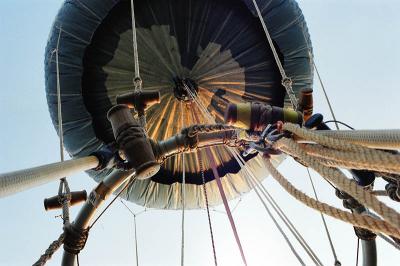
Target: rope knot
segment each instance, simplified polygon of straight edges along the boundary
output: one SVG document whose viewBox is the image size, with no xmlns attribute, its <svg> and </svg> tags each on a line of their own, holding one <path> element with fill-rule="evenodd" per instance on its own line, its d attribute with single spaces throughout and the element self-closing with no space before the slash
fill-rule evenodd
<svg viewBox="0 0 400 266">
<path fill-rule="evenodd" d="M 397 184 L 391 182 L 387 184 L 386 184 L 385 188 L 387 192 L 389 197 L 393 200 L 399 202 L 400 202 L 400 186 Z"/>
<path fill-rule="evenodd" d="M 291 88 L 293 83 L 291 78 L 289 77 L 283 77 L 281 82 L 284 87 L 287 88 Z"/>
<path fill-rule="evenodd" d="M 88 237 L 89 231 L 89 229 L 79 229 L 75 228 L 72 224 L 66 224 L 64 227 L 64 233 L 65 237 L 64 242 L 64 250 L 72 254 L 79 254 L 82 249 L 84 248 Z"/>
<path fill-rule="evenodd" d="M 377 235 L 371 231 L 363 228 L 358 227 L 354 227 L 355 234 L 356 234 L 358 238 L 363 240 L 370 241 L 375 239 Z"/>
</svg>

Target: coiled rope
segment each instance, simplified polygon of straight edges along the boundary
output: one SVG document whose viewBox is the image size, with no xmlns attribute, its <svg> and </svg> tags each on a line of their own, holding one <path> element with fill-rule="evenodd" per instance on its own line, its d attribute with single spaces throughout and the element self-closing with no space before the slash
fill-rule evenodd
<svg viewBox="0 0 400 266">
<path fill-rule="evenodd" d="M 293 186 L 273 165 L 270 160 L 266 160 L 266 166 L 269 171 L 274 179 L 291 195 L 298 200 L 307 206 L 325 214 L 345 222 L 376 232 L 380 232 L 397 237 L 400 235 L 400 230 L 385 221 L 376 219 L 365 215 L 355 214 L 345 211 L 339 209 L 329 205 L 321 202 L 310 197 Z"/>
<path fill-rule="evenodd" d="M 277 147 L 283 151 L 297 158 L 301 158 L 302 161 L 315 170 L 322 176 L 333 183 L 340 190 L 345 192 L 367 207 L 370 208 L 380 215 L 388 222 L 396 228 L 400 229 L 400 215 L 393 209 L 378 200 L 376 196 L 357 185 L 353 180 L 349 180 L 342 172 L 337 169 L 327 167 L 318 162 L 320 160 L 310 156 L 303 150 L 301 146 L 291 139 L 282 139 L 277 142 Z"/>
<path fill-rule="evenodd" d="M 315 133 L 319 135 L 323 135 L 337 139 L 364 146 L 371 148 L 396 150 L 400 149 L 400 129 L 385 129 L 383 130 L 348 130 L 334 131 L 328 130 L 316 131 Z"/>
<path fill-rule="evenodd" d="M 321 162 L 328 166 L 337 167 L 341 167 L 350 169 L 371 170 L 379 172 L 393 173 L 400 174 L 400 156 L 387 153 L 370 151 L 368 154 L 362 153 L 349 152 L 334 150 L 317 145 L 303 145 L 302 147 L 307 154 L 315 157 L 323 159 Z"/>
</svg>

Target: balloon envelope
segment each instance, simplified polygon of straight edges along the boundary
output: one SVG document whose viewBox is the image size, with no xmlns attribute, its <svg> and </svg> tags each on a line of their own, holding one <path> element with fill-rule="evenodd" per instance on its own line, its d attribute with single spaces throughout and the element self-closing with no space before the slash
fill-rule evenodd
<svg viewBox="0 0 400 266">
<path fill-rule="evenodd" d="M 281 76 L 251 0 L 135 0 L 135 9 L 139 66 L 140 75 L 143 81 L 143 91 L 158 90 L 161 94 L 161 103 L 147 109 L 148 134 L 152 139 L 161 140 L 170 137 L 192 124 L 204 124 L 216 121 L 221 122 L 228 103 L 256 101 L 278 106 L 288 105 L 288 99 L 281 83 Z M 65 147 L 73 158 L 87 155 L 114 141 L 111 127 L 105 114 L 116 102 L 116 96 L 133 91 L 133 82 L 135 75 L 130 1 L 120 0 L 65 1 L 58 14 L 51 31 L 45 55 L 46 92 L 53 125 L 58 125 L 57 112 L 57 81 L 54 50 L 60 33 L 59 50 L 59 61 L 62 107 Z M 148 180 L 138 180 L 131 185 L 123 196 L 136 203 L 149 207 L 172 209 L 181 207 L 181 183 L 184 170 L 186 182 L 186 208 L 202 208 L 205 203 L 203 192 L 203 176 L 211 205 L 219 204 L 221 200 L 212 169 L 214 160 L 227 197 L 232 199 L 251 189 L 244 171 L 225 147 L 212 147 L 210 159 L 205 149 L 186 154 L 183 165 L 182 155 L 168 158 L 163 164 L 159 173 Z M 296 2 L 292 0 L 257 0 L 287 75 L 292 78 L 295 93 L 304 88 L 312 88 L 311 43 L 304 18 Z M 176 82 L 180 79 L 190 80 L 198 95 L 195 102 L 181 102 L 176 95 Z M 260 181 L 268 175 L 259 156 L 244 157 L 248 168 Z M 98 182 L 116 169 L 88 172 Z"/>
</svg>

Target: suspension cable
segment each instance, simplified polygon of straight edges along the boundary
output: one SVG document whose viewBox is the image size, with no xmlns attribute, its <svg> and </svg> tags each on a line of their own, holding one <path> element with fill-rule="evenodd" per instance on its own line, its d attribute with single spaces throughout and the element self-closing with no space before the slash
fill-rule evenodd
<svg viewBox="0 0 400 266">
<path fill-rule="evenodd" d="M 59 47 L 62 29 L 60 28 L 59 33 L 57 41 L 57 45 L 55 50 L 56 58 L 56 65 L 57 99 L 57 103 L 58 121 L 59 143 L 60 159 L 62 163 L 64 160 L 64 149 L 63 126 L 62 114 L 61 91 L 60 79 L 59 60 Z M 63 223 L 65 224 L 69 223 L 69 205 L 71 196 L 70 191 L 66 177 L 60 179 L 58 195 L 62 201 L 62 211 Z"/>
<path fill-rule="evenodd" d="M 136 26 L 135 15 L 134 4 L 134 0 L 131 0 L 131 14 L 132 34 L 133 47 L 134 57 L 134 67 L 135 75 L 134 79 L 135 91 L 141 91 L 142 81 L 140 75 L 139 67 L 138 50 L 137 41 Z"/>
<path fill-rule="evenodd" d="M 199 157 L 198 155 L 200 169 L 202 178 L 203 185 L 204 199 L 205 197 L 206 208 L 208 219 L 210 234 L 213 252 L 214 262 L 215 266 L 217 266 L 217 260 L 215 244 L 213 233 L 212 225 L 209 207 L 208 198 L 206 187 L 206 185 L 204 173 L 204 168 L 202 159 L 200 155 L 200 152 L 198 152 Z"/>
<path fill-rule="evenodd" d="M 283 211 L 277 203 L 272 196 L 266 189 L 264 185 L 253 176 L 252 179 L 256 181 L 257 185 L 261 188 L 261 191 L 264 196 L 287 227 L 306 252 L 310 257 L 316 265 L 323 265 L 319 258 L 317 256 L 297 229 Z"/>
<path fill-rule="evenodd" d="M 359 248 L 360 240 L 357 236 L 357 241 L 356 256 L 356 266 L 358 266 L 359 258 Z"/>
<path fill-rule="evenodd" d="M 327 225 L 325 218 L 322 212 L 320 212 L 321 217 L 326 233 L 331 249 L 335 261 L 334 265 L 341 265 L 340 261 L 338 260 L 334 245 L 331 237 L 330 232 Z M 308 175 L 309 179 L 313 190 L 314 194 L 316 200 L 319 201 L 319 200 L 314 183 L 312 179 L 311 174 L 308 167 L 306 168 Z"/>
<path fill-rule="evenodd" d="M 247 263 L 239 236 L 237 230 L 232 214 L 230 210 L 224 190 L 220 179 L 214 159 L 210 149 L 206 149 L 206 152 L 210 162 L 212 171 L 214 175 L 220 194 L 229 220 L 239 249 L 244 265 L 248 266 L 247 265 Z"/>
<path fill-rule="evenodd" d="M 183 152 L 182 155 L 182 183 L 181 187 L 182 203 L 182 211 L 181 230 L 181 266 L 184 266 L 184 243 L 185 237 L 184 233 L 185 233 L 184 229 L 185 223 L 185 206 L 186 194 L 185 181 L 186 183 L 185 176 L 185 157 Z M 184 121 L 184 112 L 183 103 L 182 101 L 180 105 L 181 113 L 181 117 L 182 129 L 185 128 Z"/>
<path fill-rule="evenodd" d="M 245 175 L 247 176 L 253 187 L 258 187 L 265 198 L 273 208 L 280 218 L 285 224 L 290 231 L 306 252 L 314 262 L 317 265 L 323 265 L 315 253 L 307 243 L 305 240 L 288 218 L 278 204 L 268 192 L 261 182 L 256 178 L 251 170 L 247 168 L 243 160 L 240 156 L 238 157 L 242 160 L 238 160 L 239 164 L 245 171 Z M 289 240 L 288 244 L 293 251 L 291 244 Z M 295 256 L 298 258 L 297 253 L 294 251 Z M 285 240 L 288 241 L 287 237 L 284 235 Z M 277 229 L 282 233 L 282 230 Z M 267 210 L 268 214 L 270 212 Z M 258 195 L 257 191 L 255 190 L 257 194 Z M 270 218 L 274 219 L 273 217 Z M 256 184 L 256 186 L 253 185 Z"/>
<path fill-rule="evenodd" d="M 208 200 L 208 196 L 206 187 L 206 183 L 204 173 L 204 167 L 203 162 L 200 151 L 197 152 L 198 157 L 200 170 L 202 179 L 204 196 L 205 201 L 209 227 L 211 241 L 213 253 L 214 262 L 215 266 L 217 266 L 217 260 L 215 244 L 211 219 L 210 212 L 209 204 Z M 194 111 L 193 105 L 192 104 L 191 112 L 194 119 L 196 123 L 200 122 Z"/>
<path fill-rule="evenodd" d="M 55 50 L 56 56 L 56 79 L 57 85 L 56 83 L 57 89 L 57 101 L 58 121 L 59 141 L 59 145 L 60 155 L 61 161 L 64 161 L 64 156 L 63 149 L 64 145 L 63 141 L 63 135 L 62 114 L 61 93 L 60 79 L 59 62 L 59 46 L 61 35 L 61 26 L 59 32 L 59 33 L 57 41 L 57 45 Z"/>
<path fill-rule="evenodd" d="M 63 134 L 62 109 L 61 98 L 60 73 L 59 68 L 59 47 L 62 29 L 60 25 L 56 48 L 52 52 L 56 54 L 56 75 L 57 97 L 58 126 L 59 138 L 59 143 L 60 159 L 62 163 L 64 160 L 64 154 L 63 149 L 64 145 Z M 59 199 L 62 200 L 62 214 L 63 224 L 65 225 L 69 223 L 69 207 L 71 196 L 70 191 L 67 180 L 65 177 L 60 179 L 58 194 Z M 64 242 L 65 235 L 66 234 L 62 233 L 57 240 L 53 241 L 46 250 L 45 253 L 32 265 L 39 266 L 45 265 L 47 261 L 51 259 L 52 256 Z"/>
<path fill-rule="evenodd" d="M 60 77 L 59 60 L 59 47 L 61 36 L 62 29 L 60 28 L 55 52 L 56 56 L 56 69 L 57 91 L 57 102 L 58 122 L 59 140 L 59 144 L 60 158 L 61 162 L 64 162 L 64 149 L 63 126 L 62 112 L 61 93 Z M 60 179 L 58 194 L 59 199 L 62 203 L 62 216 L 64 225 L 69 223 L 69 208 L 71 197 L 70 189 L 67 181 L 66 176 Z"/>
<path fill-rule="evenodd" d="M 254 188 L 254 190 L 259 199 L 263 205 L 268 214 L 272 220 L 276 227 L 279 231 L 285 240 L 292 252 L 296 257 L 301 265 L 305 266 L 306 265 L 299 255 L 296 250 L 293 246 L 286 234 L 281 227 L 275 218 L 272 213 L 269 209 L 266 203 L 258 191 L 259 187 L 257 184 L 256 185 L 250 177 L 249 179 L 250 183 Z"/>
<path fill-rule="evenodd" d="M 317 65 L 316 65 L 313 57 L 309 50 L 310 55 L 314 68 L 316 71 L 319 82 L 324 94 L 326 100 L 331 114 L 334 122 L 335 122 L 336 129 L 339 130 L 339 128 L 337 120 L 334 112 L 329 98 L 323 82 L 318 70 Z M 308 42 L 307 45 L 308 47 Z"/>
<path fill-rule="evenodd" d="M 138 248 L 137 231 L 137 227 L 136 218 L 138 214 L 134 213 L 120 198 L 120 201 L 127 209 L 132 215 L 134 219 L 134 230 L 135 246 L 135 250 L 136 266 L 139 266 L 138 252 Z"/>
<path fill-rule="evenodd" d="M 287 76 L 280 60 L 275 47 L 273 43 L 272 39 L 268 30 L 265 22 L 262 16 L 261 12 L 257 3 L 256 0 L 252 0 L 257 13 L 259 19 L 261 23 L 268 41 L 270 47 L 274 57 L 276 63 L 282 78 L 281 84 L 282 82 L 282 84 L 285 88 L 294 110 L 297 110 L 298 106 L 298 102 L 292 87 L 292 82 L 291 78 Z"/>
<path fill-rule="evenodd" d="M 240 252 L 243 263 L 247 266 L 247 262 L 238 233 L 236 227 L 226 196 L 219 176 L 214 158 L 209 148 L 206 148 L 205 151 L 209 160 L 214 177 L 223 202 L 226 213 L 230 222 L 231 228 L 233 232 L 236 242 Z M 193 99 L 199 109 L 201 110 L 201 103 L 198 101 L 196 101 L 197 96 L 190 92 L 189 88 L 185 84 L 185 87 L 189 94 Z M 215 122 L 210 114 L 207 109 L 203 109 L 204 115 L 209 116 L 208 118 L 211 123 Z M 196 120 L 200 120 L 195 113 L 194 112 Z"/>
<path fill-rule="evenodd" d="M 129 178 L 131 178 L 130 179 L 126 184 L 115 196 L 112 200 L 98 216 L 94 221 L 89 227 L 90 230 L 97 222 L 101 217 L 107 210 L 115 201 L 129 186 L 133 184 L 133 183 L 136 179 L 136 176 L 134 172 Z"/>
<path fill-rule="evenodd" d="M 380 233 L 377 235 L 386 242 L 391 245 L 398 250 L 400 250 L 400 245 L 395 242 L 391 239 L 387 237 L 387 236 Z"/>
</svg>

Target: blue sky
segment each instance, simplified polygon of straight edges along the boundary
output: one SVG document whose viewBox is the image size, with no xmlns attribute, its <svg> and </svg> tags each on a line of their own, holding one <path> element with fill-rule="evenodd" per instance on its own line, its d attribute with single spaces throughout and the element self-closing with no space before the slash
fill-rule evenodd
<svg viewBox="0 0 400 266">
<path fill-rule="evenodd" d="M 399 128 L 398 107 L 400 96 L 399 84 L 400 62 L 399 44 L 400 40 L 400 1 L 392 0 L 374 1 L 308 0 L 299 2 L 309 26 L 317 63 L 331 99 L 338 119 L 348 123 L 357 128 Z M 51 24 L 62 2 L 57 0 L 1 0 L 0 5 L 0 71 L 1 83 L 0 112 L 2 116 L 0 135 L 0 173 L 57 161 L 59 157 L 57 136 L 50 120 L 45 99 L 43 66 L 45 46 Z M 61 218 L 54 218 L 59 212 L 44 212 L 43 199 L 57 193 L 58 183 L 55 182 L 32 190 L 0 200 L 0 265 L 28 265 L 33 263 L 61 231 Z M 250 265 L 299 265 L 272 223 L 253 192 L 244 196 L 234 214 L 245 252 Z M 81 265 L 134 265 L 133 218 L 120 203 L 116 202 L 92 230 L 86 248 L 80 256 Z M 170 211 L 150 211 L 138 216 L 139 252 L 139 265 L 178 265 L 180 261 L 180 212 Z M 272 179 L 268 178 L 264 183 L 326 265 L 332 265 L 333 261 L 320 219 L 319 214 L 301 205 L 284 192 Z M 201 210 L 187 212 L 186 223 L 186 265 L 213 265 L 206 213 Z M 219 265 L 242 265 L 226 216 L 216 212 L 212 212 Z M 356 241 L 352 226 L 327 218 L 342 265 L 354 265 Z M 311 195 L 311 189 L 304 169 L 288 158 L 279 169 L 304 191 Z M 379 240 L 379 265 L 391 265 L 391 261 L 399 261 L 400 253 Z M 71 188 L 78 190 L 85 189 L 89 192 L 96 183 L 83 174 L 69 177 Z M 314 174 L 321 200 L 340 206 L 340 201 L 334 197 L 333 191 Z M 315 110 L 329 116 L 328 109 L 319 85 L 315 83 Z M 48 265 L 60 265 L 60 251 Z M 144 208 L 128 203 L 133 210 L 140 211 Z M 72 208 L 72 217 L 76 214 L 78 208 Z M 303 258 L 312 265 L 302 251 Z M 398 211 L 400 206 L 393 205 Z"/>
</svg>

